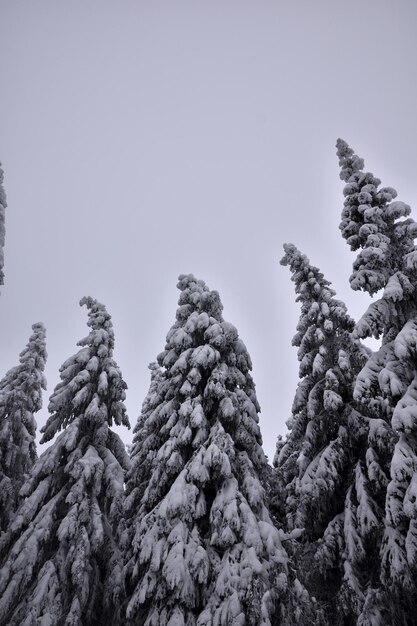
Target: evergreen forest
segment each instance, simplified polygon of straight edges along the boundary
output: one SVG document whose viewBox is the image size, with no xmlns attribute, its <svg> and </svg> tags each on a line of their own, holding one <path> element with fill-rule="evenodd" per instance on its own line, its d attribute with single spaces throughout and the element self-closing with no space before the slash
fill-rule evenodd
<svg viewBox="0 0 417 626">
<path fill-rule="evenodd" d="M 0 380 L 0 626 L 417 626 L 417 246 L 417 223 L 394 189 L 382 185 L 344 140 L 336 144 L 343 190 L 340 233 L 354 254 L 350 286 L 370 294 L 369 306 L 357 322 L 323 275 L 293 243 L 285 243 L 281 264 L 288 268 L 300 314 L 292 341 L 297 350 L 299 377 L 286 434 L 277 434 L 276 453 L 271 466 L 263 450 L 256 391 L 250 355 L 236 327 L 224 318 L 220 294 L 192 275 L 179 275 L 177 308 L 162 351 L 149 366 L 149 389 L 135 425 L 132 445 L 127 447 L 113 426 L 131 427 L 125 405 L 127 385 L 113 354 L 115 338 L 111 316 L 104 305 L 88 295 L 80 301 L 87 314 L 87 332 L 59 369 L 59 381 L 49 399 L 47 423 L 41 428 L 41 442 L 50 444 L 39 456 L 35 415 L 42 408 L 47 354 L 45 326 L 36 322 L 16 365 Z M 4 284 L 4 263 L 6 196 L 0 167 L 0 284 Z M 379 340 L 378 348 L 372 351 L 364 342 L 370 336 Z"/>
</svg>

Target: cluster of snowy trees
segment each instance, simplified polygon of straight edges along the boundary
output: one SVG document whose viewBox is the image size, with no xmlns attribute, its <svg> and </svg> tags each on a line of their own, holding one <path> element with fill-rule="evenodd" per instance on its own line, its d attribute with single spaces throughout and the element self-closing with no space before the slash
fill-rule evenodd
<svg viewBox="0 0 417 626">
<path fill-rule="evenodd" d="M 39 459 L 37 454 L 35 413 L 41 408 L 46 354 L 45 327 L 37 322 L 17 365 L 0 380 L 0 626 L 111 625 L 178 626 L 417 625 L 417 250 L 414 244 L 417 228 L 405 203 L 395 200 L 396 190 L 382 186 L 343 140 L 337 141 L 345 199 L 340 229 L 350 248 L 358 253 L 350 280 L 352 288 L 377 296 L 356 325 L 322 273 L 292 244 L 285 244 L 282 264 L 289 267 L 302 312 L 292 344 L 298 348 L 299 380 L 286 436 L 279 436 L 273 466 L 269 465 L 262 448 L 257 400 L 248 351 L 234 326 L 223 318 L 220 296 L 191 274 L 178 277 L 179 298 L 175 321 L 167 335 L 164 349 L 150 366 L 150 383 L 129 451 L 112 428 L 114 424 L 130 427 L 124 403 L 127 386 L 113 357 L 114 335 L 111 319 L 104 305 L 89 297 L 79 303 L 87 308 L 89 333 L 78 342 L 79 350 L 60 367 L 60 379 L 49 400 L 49 417 L 42 430 L 42 443 L 53 441 Z M 4 213 L 6 202 L 0 169 L 0 279 L 3 283 Z M 380 348 L 372 353 L 361 341 L 370 335 L 381 339 Z"/>
</svg>

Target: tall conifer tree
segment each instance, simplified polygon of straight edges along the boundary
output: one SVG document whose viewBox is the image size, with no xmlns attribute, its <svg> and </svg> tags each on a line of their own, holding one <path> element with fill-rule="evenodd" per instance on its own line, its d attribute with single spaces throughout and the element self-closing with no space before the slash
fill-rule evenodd
<svg viewBox="0 0 417 626">
<path fill-rule="evenodd" d="M 36 422 L 34 416 L 42 407 L 42 390 L 47 388 L 44 373 L 46 358 L 45 329 L 42 323 L 32 325 L 33 332 L 25 349 L 21 352 L 19 365 L 9 370 L 0 382 L 0 531 L 4 531 L 9 526 L 18 502 L 18 494 L 27 474 L 33 465 L 37 458 L 35 439 L 36 431 Z"/>
<path fill-rule="evenodd" d="M 343 481 L 343 469 L 348 456 L 348 434 L 346 429 L 351 408 L 347 406 L 352 399 L 352 382 L 354 374 L 365 361 L 365 352 L 358 342 L 353 341 L 351 335 L 354 323 L 347 313 L 344 303 L 335 299 L 335 293 L 321 272 L 292 244 L 285 244 L 285 255 L 280 263 L 290 267 L 297 297 L 301 305 L 301 314 L 293 344 L 298 347 L 299 371 L 300 378 L 293 405 L 293 414 L 289 422 L 290 434 L 276 458 L 276 463 L 286 475 L 287 488 L 290 494 L 288 528 L 307 527 L 308 537 L 314 538 L 320 535 L 325 527 L 333 506 L 336 505 L 335 494 Z"/>
<path fill-rule="evenodd" d="M 117 534 L 122 523 L 124 469 L 128 467 L 129 462 L 122 440 L 109 428 L 113 424 L 129 426 L 124 405 L 126 384 L 113 358 L 114 336 L 111 319 L 104 306 L 91 298 L 84 298 L 80 304 L 85 304 L 89 311 L 90 334 L 78 343 L 82 348 L 64 363 L 60 370 L 61 379 L 50 399 L 49 409 L 51 414 L 43 430 L 43 442 L 51 440 L 59 430 L 65 429 L 36 462 L 21 492 L 24 498 L 9 529 L 0 542 L 3 566 L 0 572 L 0 622 L 1 626 L 64 625 L 73 626 L 115 624 L 119 621 L 119 604 L 123 596 L 122 573 L 122 559 L 118 549 Z"/>
<path fill-rule="evenodd" d="M 293 342 L 298 348 L 301 379 L 295 396 L 289 434 L 286 441 L 278 446 L 275 462 L 279 481 L 286 485 L 288 526 L 304 528 L 303 541 L 298 551 L 298 563 L 307 585 L 320 601 L 330 623 L 358 622 L 365 624 L 372 610 L 371 601 L 376 592 L 372 561 L 375 555 L 375 536 L 381 533 L 381 501 L 371 479 L 380 470 L 376 437 L 386 434 L 385 424 L 371 425 L 369 419 L 357 410 L 352 395 L 355 376 L 366 362 L 367 352 L 352 336 L 354 323 L 347 313 L 345 305 L 334 297 L 335 293 L 320 271 L 292 245 L 284 245 L 285 253 L 281 263 L 290 267 L 298 301 L 301 305 L 301 316 Z"/>
<path fill-rule="evenodd" d="M 353 288 L 367 291 L 372 295 L 382 289 L 382 295 L 372 303 L 357 325 L 355 333 L 359 337 L 373 336 L 382 340 L 381 347 L 370 358 L 358 377 L 354 394 L 357 400 L 371 409 L 375 415 L 391 423 L 397 439 L 390 466 L 390 479 L 387 488 L 385 515 L 385 529 L 381 554 L 381 575 L 386 605 L 399 624 L 408 624 L 415 609 L 417 569 L 417 509 L 416 505 L 417 435 L 417 253 L 414 243 L 417 232 L 417 223 L 409 217 L 410 207 L 403 202 L 394 200 L 398 194 L 391 188 L 379 188 L 380 181 L 371 174 L 363 171 L 364 163 L 343 140 L 338 140 L 337 147 L 342 179 L 347 183 L 343 191 L 346 197 L 340 228 L 351 249 L 360 251 L 354 263 L 351 284 Z"/>
<path fill-rule="evenodd" d="M 132 468 L 128 475 L 126 501 L 131 542 L 126 573 L 130 592 L 127 613 L 129 623 L 150 626 L 266 625 L 271 623 L 274 611 L 280 616 L 282 602 L 287 592 L 287 556 L 281 544 L 278 531 L 272 524 L 261 479 L 267 469 L 258 422 L 259 407 L 251 374 L 251 359 L 234 325 L 224 321 L 219 295 L 191 275 L 182 275 L 179 279 L 180 298 L 175 323 L 168 334 L 165 350 L 158 356 L 158 364 L 153 366 L 151 386 L 136 427 L 132 455 Z"/>
</svg>

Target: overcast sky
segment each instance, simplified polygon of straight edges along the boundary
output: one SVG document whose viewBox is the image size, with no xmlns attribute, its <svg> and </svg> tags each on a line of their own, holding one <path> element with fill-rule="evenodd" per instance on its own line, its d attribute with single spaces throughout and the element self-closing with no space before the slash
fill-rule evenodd
<svg viewBox="0 0 417 626">
<path fill-rule="evenodd" d="M 337 136 L 346 139 L 374 173 L 400 193 L 397 198 L 417 207 L 417 5 L 416 1 L 356 0 L 348 3 L 335 0 L 216 1 L 0 0 L 0 152 L 8 201 L 6 221 L 5 282 L 0 298 L 0 377 L 17 362 L 35 321 L 43 321 L 47 328 L 49 361 L 47 367 L 48 389 L 38 423 L 45 423 L 48 397 L 59 380 L 58 367 L 77 350 L 75 343 L 87 333 L 86 310 L 77 306 L 81 296 L 90 295 L 105 303 L 113 318 L 116 341 L 115 357 L 128 384 L 127 407 L 133 427 L 150 381 L 147 366 L 165 346 L 165 335 L 174 321 L 178 295 L 176 284 L 179 273 L 193 273 L 221 294 L 225 319 L 236 325 L 252 357 L 259 401 L 265 450 L 271 459 L 278 433 L 284 433 L 298 377 L 297 350 L 290 345 L 299 316 L 288 269 L 279 266 L 283 242 L 293 242 L 320 267 L 356 319 L 369 303 L 368 296 L 351 292 L 348 281 L 354 257 L 338 231 L 343 198 L 334 146 Z M 128 442 L 132 433 L 121 433 Z"/>
</svg>

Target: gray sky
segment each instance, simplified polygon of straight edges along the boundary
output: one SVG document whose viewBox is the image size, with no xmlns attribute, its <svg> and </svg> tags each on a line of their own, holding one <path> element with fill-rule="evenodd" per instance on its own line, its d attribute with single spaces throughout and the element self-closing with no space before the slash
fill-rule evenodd
<svg viewBox="0 0 417 626">
<path fill-rule="evenodd" d="M 0 299 L 0 375 L 16 363 L 34 322 L 44 321 L 48 332 L 47 399 L 58 381 L 58 366 L 76 350 L 75 343 L 87 333 L 86 312 L 77 305 L 81 296 L 90 295 L 105 303 L 113 319 L 116 337 L 115 356 L 128 384 L 127 408 L 133 427 L 149 384 L 148 365 L 164 347 L 165 336 L 174 320 L 177 303 L 177 275 L 191 272 L 221 293 L 225 319 L 236 325 L 253 359 L 265 449 L 272 458 L 277 434 L 284 433 L 297 381 L 298 363 L 291 341 L 299 315 L 287 269 L 279 266 L 283 242 L 293 242 L 321 268 L 355 318 L 369 305 L 368 296 L 351 292 L 348 281 L 354 257 L 338 232 L 343 197 L 334 145 L 338 135 L 346 139 L 384 184 L 396 187 L 400 199 L 417 207 L 417 75 L 416 2 L 378 0 L 214 1 L 0 0 L 0 151 L 9 206 L 6 219 L 5 282 Z M 37 422 L 43 424 L 47 413 L 44 409 Z"/>
</svg>

